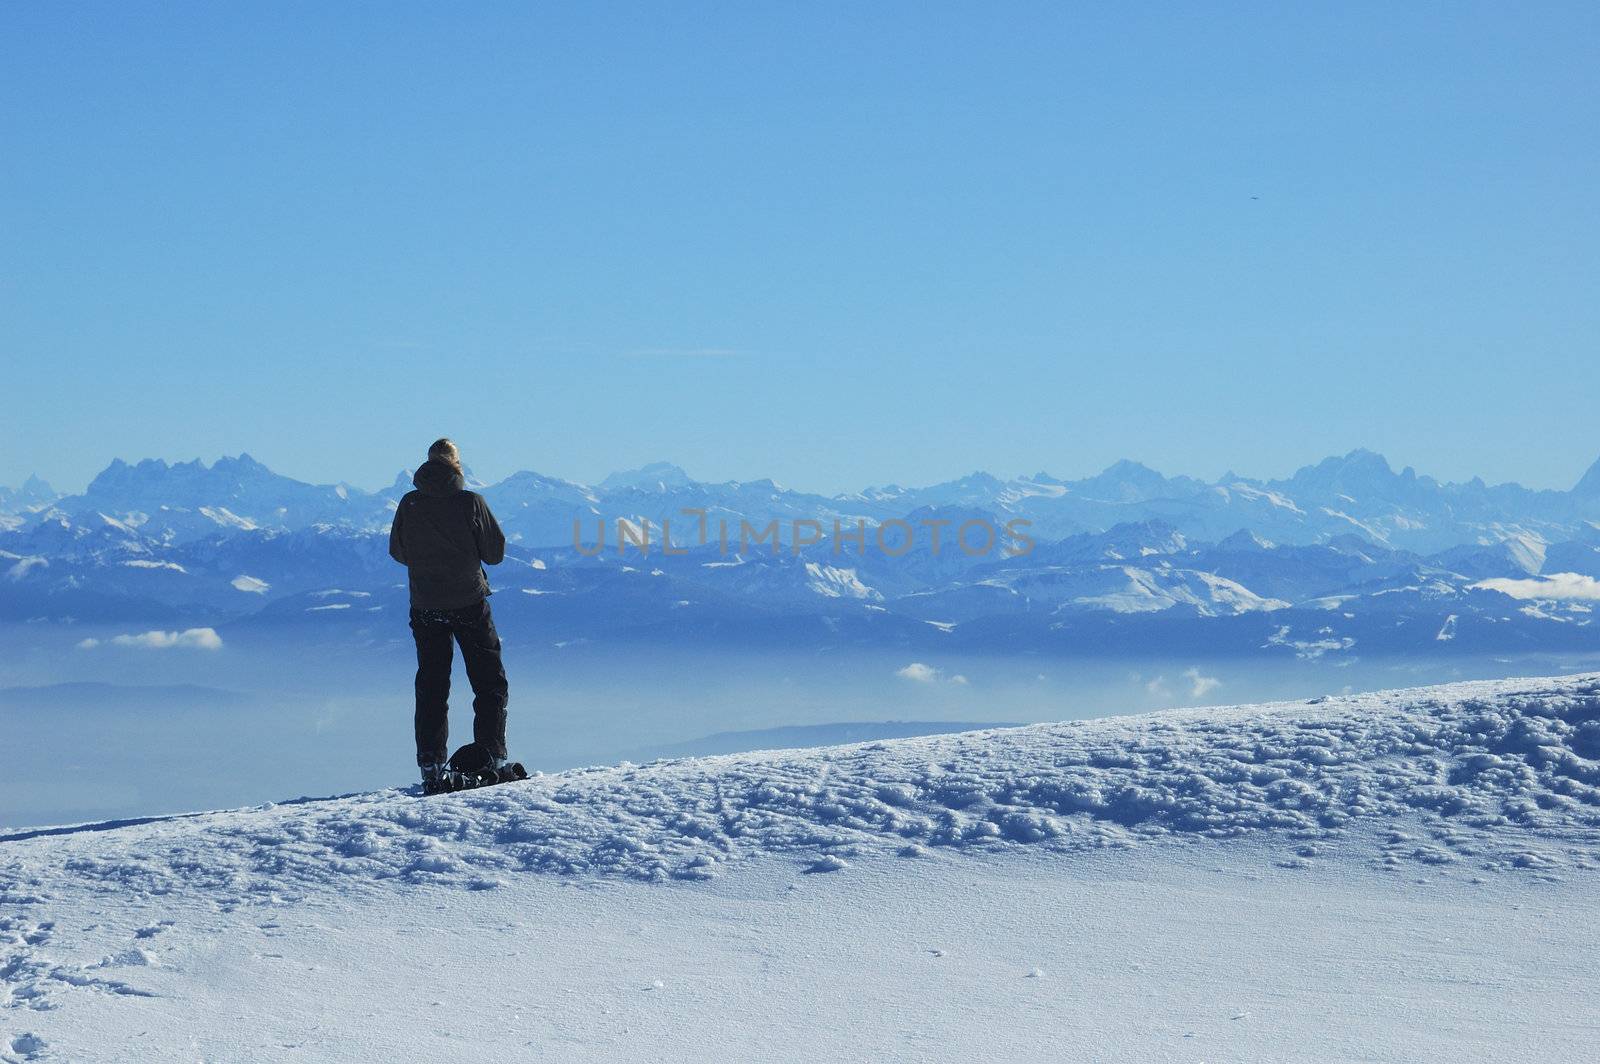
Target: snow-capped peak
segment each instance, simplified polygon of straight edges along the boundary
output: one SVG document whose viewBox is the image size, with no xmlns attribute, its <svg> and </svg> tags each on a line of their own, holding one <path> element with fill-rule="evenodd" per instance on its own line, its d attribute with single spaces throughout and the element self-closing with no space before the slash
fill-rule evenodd
<svg viewBox="0 0 1600 1064">
<path fill-rule="evenodd" d="M 597 487 L 603 491 L 612 491 L 628 489 L 664 492 L 671 489 L 686 487 L 695 483 L 681 467 L 669 462 L 659 461 L 631 470 L 613 472 L 600 481 Z"/>
</svg>

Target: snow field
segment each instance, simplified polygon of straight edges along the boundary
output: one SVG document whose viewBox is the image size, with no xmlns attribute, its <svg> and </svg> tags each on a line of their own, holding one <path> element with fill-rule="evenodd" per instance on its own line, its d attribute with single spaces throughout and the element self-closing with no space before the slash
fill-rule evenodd
<svg viewBox="0 0 1600 1064">
<path fill-rule="evenodd" d="M 281 897 L 223 914 L 204 893 L 120 901 L 63 890 L 44 904 L 55 926 L 21 947 L 38 988 L 23 1004 L 0 1008 L 0 1061 L 227 1062 L 522 1059 L 629 1062 L 1055 1060 L 1138 1061 L 1581 1061 L 1600 1036 L 1592 1005 L 1596 932 L 1588 877 L 1544 879 L 1515 871 L 1486 878 L 1453 866 L 1412 867 L 1401 877 L 1360 857 L 1372 841 L 1355 830 L 1311 870 L 1280 867 L 1270 837 L 1059 855 L 1024 846 L 975 854 L 940 850 L 917 862 L 868 856 L 841 875 L 813 876 L 783 857 L 755 858 L 713 881 L 648 884 L 612 877 L 525 875 L 492 892 L 424 884 L 385 895 Z"/>
<path fill-rule="evenodd" d="M 703 1060 L 711 1043 L 743 1059 L 951 1060 L 951 1054 L 1083 1052 L 1098 1060 L 1461 1060 L 1492 1044 L 1498 1060 L 1568 1059 L 1600 1039 L 1592 1014 L 1594 870 L 1600 862 L 1600 677 L 1475 683 L 1283 704 L 1221 708 L 584 770 L 432 799 L 391 791 L 124 823 L 16 831 L 0 837 L 0 1061 L 193 1060 L 396 1060 L 425 1048 L 434 1060 L 533 1047 L 559 1058 Z"/>
</svg>

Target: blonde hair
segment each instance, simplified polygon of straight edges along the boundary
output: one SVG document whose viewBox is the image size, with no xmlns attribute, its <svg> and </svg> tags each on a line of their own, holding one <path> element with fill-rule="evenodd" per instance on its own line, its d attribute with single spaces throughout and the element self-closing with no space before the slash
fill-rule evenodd
<svg viewBox="0 0 1600 1064">
<path fill-rule="evenodd" d="M 456 444 L 448 438 L 440 438 L 430 445 L 428 452 L 428 460 L 438 460 L 452 467 L 458 472 L 462 472 L 462 465 Z"/>
</svg>

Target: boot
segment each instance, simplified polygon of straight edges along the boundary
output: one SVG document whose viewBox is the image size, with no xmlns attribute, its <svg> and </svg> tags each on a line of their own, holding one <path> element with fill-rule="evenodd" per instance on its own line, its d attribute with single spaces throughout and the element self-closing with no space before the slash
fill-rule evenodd
<svg viewBox="0 0 1600 1064">
<path fill-rule="evenodd" d="M 419 765 L 422 777 L 422 788 L 425 795 L 445 793 L 456 789 L 453 774 L 446 763 L 429 763 Z"/>
</svg>

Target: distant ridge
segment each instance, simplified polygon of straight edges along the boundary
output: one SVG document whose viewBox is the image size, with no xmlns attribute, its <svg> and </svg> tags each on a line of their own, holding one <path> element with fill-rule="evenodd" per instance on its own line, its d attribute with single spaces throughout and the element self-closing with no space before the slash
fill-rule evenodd
<svg viewBox="0 0 1600 1064">
<path fill-rule="evenodd" d="M 942 653 L 1221 653 L 1351 660 L 1369 654 L 1600 652 L 1600 535 L 1600 462 L 1570 491 L 1533 491 L 1515 485 L 1447 484 L 1358 449 L 1269 482 L 1231 475 L 1211 484 L 1123 460 L 1081 481 L 1038 475 L 1005 479 L 978 471 L 941 484 L 826 496 L 787 489 L 767 479 L 707 484 L 672 463 L 652 463 L 588 486 L 524 470 L 479 487 L 511 541 L 507 562 L 492 573 L 498 612 L 529 614 L 541 638 L 573 655 L 618 640 L 831 650 L 843 646 L 897 647 L 921 661 Z M 0 505 L 0 621 L 53 621 L 118 626 L 80 639 L 85 653 L 115 654 L 132 645 L 176 646 L 176 631 L 241 623 L 375 640 L 391 637 L 390 617 L 405 610 L 404 579 L 386 550 L 393 508 L 410 485 L 405 475 L 381 491 L 297 482 L 242 454 L 214 462 L 114 461 L 83 494 Z M 649 529 L 650 552 L 620 551 L 619 521 Z M 674 551 L 661 550 L 669 523 Z M 210 645 L 230 645 L 225 630 Z"/>
<path fill-rule="evenodd" d="M 1124 457 L 1097 473 L 1075 481 L 1063 480 L 1043 470 L 1008 481 L 983 470 L 921 488 L 908 488 L 893 484 L 822 498 L 900 497 L 909 494 L 944 490 L 997 488 L 1012 483 L 1064 486 L 1081 493 L 1101 488 L 1134 488 L 1156 493 L 1237 484 L 1283 487 L 1349 485 L 1368 487 L 1394 480 L 1413 481 L 1443 489 L 1506 489 L 1518 492 L 1560 494 L 1524 488 L 1515 482 L 1489 486 L 1478 476 L 1457 484 L 1416 473 L 1410 466 L 1396 473 L 1383 455 L 1362 447 L 1303 466 L 1286 479 L 1264 480 L 1229 471 L 1210 483 L 1185 475 L 1167 476 L 1138 461 Z M 132 463 L 116 457 L 92 481 L 81 497 L 105 497 L 142 483 L 181 482 L 233 487 L 249 481 L 273 480 L 306 488 L 343 489 L 355 495 L 389 497 L 410 489 L 411 470 L 402 470 L 390 485 L 369 492 L 346 483 L 312 485 L 278 474 L 244 451 L 237 456 L 223 456 L 209 466 L 201 459 L 173 462 L 158 458 L 144 458 Z M 670 490 L 698 484 L 679 464 L 658 460 L 633 469 L 612 472 L 592 486 L 522 470 L 485 487 L 496 487 L 518 478 L 532 477 L 601 493 L 625 489 Z M 0 505 L 23 499 L 34 501 L 65 498 L 36 475 L 30 475 L 20 490 L 0 485 Z M 1569 493 L 1587 498 L 1600 496 L 1600 462 L 1598 458 Z M 773 485 L 768 477 L 730 483 Z"/>
</svg>

